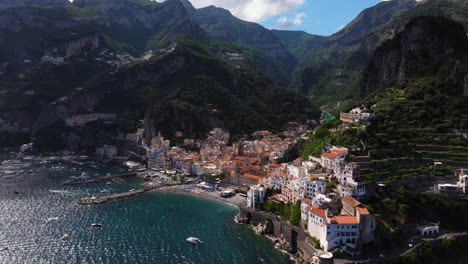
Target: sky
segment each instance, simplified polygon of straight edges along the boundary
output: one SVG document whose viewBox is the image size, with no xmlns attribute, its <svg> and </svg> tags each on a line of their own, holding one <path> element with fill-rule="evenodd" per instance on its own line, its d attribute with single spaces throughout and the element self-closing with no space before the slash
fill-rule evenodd
<svg viewBox="0 0 468 264">
<path fill-rule="evenodd" d="M 336 32 L 354 19 L 361 11 L 378 3 L 383 0 L 189 0 L 197 8 L 213 5 L 227 9 L 236 16 L 244 20 L 259 23 L 265 27 L 271 29 L 302 30 L 312 34 L 323 35 L 330 35 Z"/>
</svg>

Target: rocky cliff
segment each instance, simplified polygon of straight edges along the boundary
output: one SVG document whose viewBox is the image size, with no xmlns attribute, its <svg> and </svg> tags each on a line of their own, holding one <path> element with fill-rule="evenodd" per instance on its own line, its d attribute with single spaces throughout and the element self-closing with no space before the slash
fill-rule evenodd
<svg viewBox="0 0 468 264">
<path fill-rule="evenodd" d="M 361 94 L 366 95 L 378 90 L 389 86 L 398 84 L 413 77 L 417 77 L 432 73 L 443 64 L 460 59 L 455 56 L 461 54 L 466 51 L 468 40 L 464 29 L 462 25 L 449 19 L 438 17 L 420 17 L 412 20 L 408 23 L 403 31 L 397 34 L 395 38 L 384 43 L 377 49 L 370 61 L 364 79 Z"/>
</svg>

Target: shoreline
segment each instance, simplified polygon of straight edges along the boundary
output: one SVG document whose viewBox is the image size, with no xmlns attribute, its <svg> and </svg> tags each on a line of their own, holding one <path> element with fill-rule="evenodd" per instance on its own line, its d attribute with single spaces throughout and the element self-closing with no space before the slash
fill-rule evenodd
<svg viewBox="0 0 468 264">
<path fill-rule="evenodd" d="M 213 195 L 204 194 L 197 192 L 193 192 L 195 191 L 187 192 L 180 189 L 183 188 L 187 188 L 198 189 L 198 187 L 190 185 L 180 185 L 176 187 L 175 188 L 171 186 L 154 189 L 148 192 L 151 193 L 153 192 L 158 193 L 170 193 L 183 195 L 195 197 L 203 198 L 222 203 L 229 206 L 236 208 L 238 211 L 240 210 L 239 205 L 234 202 L 222 197 Z"/>
</svg>

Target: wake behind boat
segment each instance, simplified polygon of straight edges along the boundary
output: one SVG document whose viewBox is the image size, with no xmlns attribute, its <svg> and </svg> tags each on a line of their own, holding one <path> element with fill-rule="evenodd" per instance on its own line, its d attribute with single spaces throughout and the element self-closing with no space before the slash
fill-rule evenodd
<svg viewBox="0 0 468 264">
<path fill-rule="evenodd" d="M 186 243 L 187 242 L 194 244 L 195 245 L 204 243 L 198 238 L 196 237 L 189 237 L 186 239 Z"/>
</svg>

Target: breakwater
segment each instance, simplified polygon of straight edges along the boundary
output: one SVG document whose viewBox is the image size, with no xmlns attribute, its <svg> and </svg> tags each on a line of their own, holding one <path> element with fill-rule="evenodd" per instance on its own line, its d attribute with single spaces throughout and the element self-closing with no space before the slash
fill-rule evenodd
<svg viewBox="0 0 468 264">
<path fill-rule="evenodd" d="M 76 202 L 78 203 L 76 204 L 83 205 L 95 205 L 108 203 L 113 201 L 139 195 L 149 191 L 164 187 L 173 186 L 184 185 L 182 184 L 165 184 L 163 185 L 153 186 L 135 190 L 131 190 L 127 192 L 117 193 L 104 196 L 96 197 L 88 197 L 82 198 Z"/>
<path fill-rule="evenodd" d="M 138 174 L 134 172 L 130 172 L 132 173 L 126 173 L 122 174 L 112 175 L 101 176 L 90 178 L 81 179 L 70 181 L 63 183 L 63 185 L 68 186 L 79 185 L 84 184 L 95 183 L 105 181 L 110 181 L 116 179 L 128 177 L 135 176 Z"/>
</svg>

